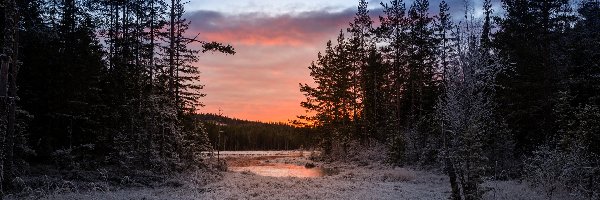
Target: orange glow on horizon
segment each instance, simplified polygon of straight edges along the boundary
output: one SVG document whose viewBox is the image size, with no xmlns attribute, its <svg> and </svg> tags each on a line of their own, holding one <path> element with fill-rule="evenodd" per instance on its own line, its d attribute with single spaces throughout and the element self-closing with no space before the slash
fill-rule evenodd
<svg viewBox="0 0 600 200">
<path fill-rule="evenodd" d="M 267 105 L 255 105 L 242 107 L 245 109 L 234 110 L 228 109 L 224 107 L 220 107 L 216 105 L 208 105 L 202 108 L 198 109 L 198 113 L 211 113 L 215 114 L 219 112 L 219 109 L 222 109 L 223 116 L 245 120 L 256 121 L 268 123 L 270 122 L 275 123 L 281 122 L 282 123 L 288 123 L 292 120 L 297 120 L 296 114 L 297 115 L 305 113 L 305 109 L 299 106 L 300 102 L 299 100 L 296 105 L 285 105 L 290 103 L 284 103 L 270 107 Z M 256 107 L 256 109 L 247 109 L 250 107 Z"/>
<path fill-rule="evenodd" d="M 302 15 L 290 15 L 272 16 L 256 14 L 227 15 L 221 14 L 198 15 L 198 23 L 191 23 L 190 32 L 200 32 L 200 39 L 204 41 L 215 41 L 232 45 L 236 51 L 235 55 L 225 55 L 217 53 L 208 53 L 200 56 L 199 61 L 195 64 L 201 72 L 201 84 L 205 85 L 202 92 L 208 95 L 200 100 L 207 106 L 197 109 L 201 113 L 219 113 L 219 108 L 223 110 L 223 115 L 228 117 L 252 121 L 289 123 L 290 120 L 298 120 L 297 115 L 306 115 L 306 110 L 299 105 L 305 98 L 299 89 L 299 83 L 313 83 L 308 67 L 312 61 L 317 58 L 317 53 L 323 50 L 327 41 L 336 39 L 340 29 L 345 28 L 354 15 L 354 11 L 340 12 L 309 12 Z"/>
</svg>

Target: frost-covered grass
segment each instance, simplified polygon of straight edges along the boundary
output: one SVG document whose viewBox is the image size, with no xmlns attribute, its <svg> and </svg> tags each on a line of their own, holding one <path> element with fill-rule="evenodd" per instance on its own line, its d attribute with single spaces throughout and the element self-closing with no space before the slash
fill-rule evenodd
<svg viewBox="0 0 600 200">
<path fill-rule="evenodd" d="M 268 156 L 280 156 L 284 157 L 293 156 L 307 156 L 311 154 L 311 153 L 315 153 L 315 151 L 222 151 L 216 152 L 218 151 L 215 151 L 211 152 L 202 152 L 203 157 L 217 157 L 217 153 L 221 157 L 247 157 Z"/>
<path fill-rule="evenodd" d="M 516 181 L 488 181 L 483 184 L 484 187 L 488 187 L 490 190 L 484 194 L 484 199 L 505 200 L 541 200 L 548 199 L 541 193 L 536 191 L 527 185 L 527 184 Z"/>
<path fill-rule="evenodd" d="M 334 170 L 337 172 L 321 177 L 306 178 L 261 176 L 248 172 L 236 172 L 198 171 L 194 173 L 183 174 L 153 188 L 146 187 L 101 191 L 54 193 L 44 197 L 43 199 L 447 199 L 450 194 L 450 189 L 447 176 L 435 172 L 415 170 L 407 168 L 392 167 L 379 162 L 373 162 L 369 164 L 362 164 L 362 159 L 355 162 L 323 161 L 313 161 L 304 156 L 276 157 L 262 156 L 263 162 L 292 164 L 302 166 L 308 162 L 313 163 L 318 167 L 322 167 Z M 483 185 L 491 189 L 483 196 L 487 199 L 544 199 L 543 196 L 530 189 L 527 185 L 513 181 L 489 181 Z"/>
<path fill-rule="evenodd" d="M 443 184 L 444 178 L 436 175 L 419 176 L 425 179 L 415 178 L 423 173 L 400 169 L 388 169 L 374 170 L 380 173 L 375 176 L 366 169 L 341 167 L 343 171 L 337 175 L 318 178 L 280 178 L 259 176 L 249 173 L 226 172 L 222 174 L 222 179 L 209 184 L 203 187 L 195 187 L 191 184 L 178 187 L 166 187 L 151 189 L 146 188 L 104 192 L 70 193 L 48 196 L 47 199 L 444 199 L 448 188 Z"/>
</svg>

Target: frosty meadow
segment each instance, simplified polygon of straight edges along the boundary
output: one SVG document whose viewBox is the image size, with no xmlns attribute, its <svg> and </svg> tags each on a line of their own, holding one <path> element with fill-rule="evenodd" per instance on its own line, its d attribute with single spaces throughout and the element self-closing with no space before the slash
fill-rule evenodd
<svg viewBox="0 0 600 200">
<path fill-rule="evenodd" d="M 600 199 L 600 0 L 328 0 L 241 0 L 237 1 L 121 0 L 0 0 L 0 167 L 0 199 L 439 199 L 463 200 L 494 199 Z"/>
</svg>

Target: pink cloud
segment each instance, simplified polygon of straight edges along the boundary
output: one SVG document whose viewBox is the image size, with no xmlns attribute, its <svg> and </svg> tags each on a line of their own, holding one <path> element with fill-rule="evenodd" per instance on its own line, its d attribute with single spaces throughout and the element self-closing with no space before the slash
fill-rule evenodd
<svg viewBox="0 0 600 200">
<path fill-rule="evenodd" d="M 236 15 L 227 15 L 212 11 L 197 11 L 193 12 L 187 16 L 192 23 L 192 32 L 201 32 L 202 39 L 206 40 L 224 42 L 232 42 L 247 45 L 291 46 L 297 46 L 324 42 L 323 38 L 337 32 L 348 24 L 349 20 L 354 16 L 355 10 L 348 9 L 341 12 L 332 13 L 324 11 L 318 11 L 304 12 L 292 15 L 287 15 L 271 16 L 259 13 L 251 13 Z"/>
</svg>

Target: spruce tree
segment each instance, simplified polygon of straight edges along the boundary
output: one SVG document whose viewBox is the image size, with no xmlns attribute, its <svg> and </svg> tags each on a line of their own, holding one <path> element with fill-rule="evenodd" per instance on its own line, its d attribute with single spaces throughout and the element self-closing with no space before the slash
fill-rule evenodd
<svg viewBox="0 0 600 200">
<path fill-rule="evenodd" d="M 600 105 L 600 82 L 597 77 L 600 76 L 600 66 L 597 61 L 600 56 L 600 47 L 597 45 L 600 41 L 600 33 L 597 31 L 600 27 L 600 2 L 592 0 L 587 0 L 582 2 L 579 6 L 578 12 L 580 17 L 575 24 L 570 39 L 570 47 L 569 58 L 571 63 L 568 69 L 569 78 L 567 83 L 571 92 L 574 97 L 573 104 L 581 104 Z"/>
<path fill-rule="evenodd" d="M 0 8 L 3 12 L 2 32 L 3 38 L 1 39 L 0 48 L 2 48 L 0 55 L 0 110 L 1 114 L 0 125 L 0 198 L 4 197 L 4 192 L 3 185 L 11 181 L 14 176 L 16 171 L 14 159 L 14 153 L 17 123 L 16 121 L 17 99 L 17 77 L 20 65 L 19 62 L 19 32 L 18 25 L 20 21 L 20 12 L 15 1 L 4 1 Z"/>
<path fill-rule="evenodd" d="M 437 39 L 439 40 L 438 49 L 438 73 L 440 73 L 441 82 L 441 95 L 438 101 L 445 98 L 446 90 L 449 86 L 448 84 L 452 84 L 454 80 L 449 80 L 449 78 L 454 78 L 454 73 L 449 73 L 455 69 L 452 67 L 457 65 L 458 55 L 458 34 L 450 16 L 448 4 L 444 1 L 440 1 L 438 19 L 435 28 Z M 448 173 L 452 194 L 450 198 L 454 200 L 461 199 L 461 194 L 457 177 L 457 171 L 455 167 L 453 159 L 449 155 L 452 148 L 452 143 L 450 143 L 450 132 L 447 131 L 447 122 L 444 120 L 447 113 L 438 111 L 438 119 L 443 119 L 439 121 L 441 135 L 439 135 L 438 142 L 432 142 L 433 145 L 442 143 L 441 144 L 438 151 L 443 163 L 445 173 Z M 436 109 L 440 109 L 439 101 Z"/>
<path fill-rule="evenodd" d="M 573 20 L 573 16 L 570 10 L 569 0 L 548 1 L 530 0 L 504 0 L 505 16 L 499 19 L 499 29 L 495 36 L 494 43 L 499 50 L 498 52 L 501 57 L 506 58 L 509 65 L 508 71 L 498 78 L 498 97 L 502 115 L 506 117 L 507 122 L 516 139 L 517 150 L 520 155 L 531 151 L 533 147 L 552 137 L 552 133 L 556 132 L 554 124 L 555 118 L 552 111 L 554 95 L 562 88 L 561 84 L 566 67 L 564 42 L 565 34 Z"/>
<path fill-rule="evenodd" d="M 386 130 L 385 132 L 387 110 L 385 106 L 385 94 L 386 70 L 381 53 L 377 51 L 375 47 L 371 47 L 369 50 L 368 59 L 362 74 L 362 86 L 364 92 L 362 118 L 364 125 L 364 130 L 369 138 L 373 138 L 383 143 L 388 136 Z"/>
<path fill-rule="evenodd" d="M 358 10 L 354 19 L 347 31 L 351 35 L 348 39 L 348 47 L 349 59 L 351 60 L 352 72 L 351 76 L 352 84 L 351 92 L 353 93 L 352 108 L 352 115 L 354 130 L 353 129 L 354 135 L 365 141 L 370 135 L 370 130 L 363 130 L 362 124 L 368 125 L 371 122 L 361 122 L 360 116 L 359 116 L 364 105 L 361 105 L 364 101 L 366 91 L 361 86 L 362 74 L 364 74 L 364 70 L 367 60 L 369 48 L 373 45 L 372 36 L 372 25 L 373 23 L 369 15 L 368 4 L 365 0 L 361 0 L 359 3 Z"/>
<path fill-rule="evenodd" d="M 352 92 L 352 68 L 349 58 L 348 60 L 347 43 L 342 30 L 337 39 L 337 43 L 334 47 L 331 41 L 328 42 L 324 54 L 319 53 L 317 62 L 310 65 L 311 75 L 318 86 L 312 87 L 306 84 L 300 86 L 300 90 L 308 99 L 300 104 L 309 111 L 315 112 L 313 116 L 304 116 L 300 118 L 307 120 L 320 130 L 323 134 L 323 139 L 322 144 L 326 154 L 331 154 L 333 149 L 343 151 L 335 153 L 344 153 L 346 147 L 352 137 L 351 132 L 352 124 L 352 102 L 354 96 Z"/>
<path fill-rule="evenodd" d="M 389 136 L 390 149 L 392 156 L 392 160 L 397 163 L 401 163 L 404 158 L 404 151 L 406 142 L 402 131 L 404 119 L 401 101 L 405 98 L 403 91 L 407 84 L 406 69 L 407 64 L 408 38 L 407 32 L 408 28 L 408 20 L 405 15 L 406 9 L 404 2 L 400 0 L 394 0 L 387 4 L 381 3 L 383 10 L 384 16 L 380 16 L 381 25 L 375 31 L 377 35 L 377 40 L 388 44 L 380 47 L 383 57 L 384 65 L 389 68 L 388 72 L 385 90 L 386 101 L 385 103 L 387 107 L 391 108 L 387 116 L 385 129 Z"/>
<path fill-rule="evenodd" d="M 439 93 L 439 79 L 436 79 L 436 54 L 438 41 L 434 34 L 433 19 L 428 13 L 429 3 L 427 0 L 420 0 L 414 2 L 410 9 L 407 16 L 410 22 L 408 34 L 408 44 L 407 53 L 408 57 L 405 75 L 408 81 L 404 89 L 405 98 L 403 98 L 401 104 L 403 112 L 404 124 L 406 138 L 411 145 L 407 146 L 407 153 L 409 159 L 426 163 L 432 161 L 434 153 L 425 150 L 431 138 L 430 135 L 433 131 L 429 125 L 434 106 L 435 100 Z"/>
<path fill-rule="evenodd" d="M 597 78 L 600 77 L 600 64 L 597 62 L 600 57 L 600 46 L 595 44 L 600 44 L 600 34 L 598 30 L 600 29 L 600 2 L 592 0 L 582 2 L 578 10 L 578 12 L 581 17 L 576 23 L 573 31 L 572 44 L 573 49 L 570 55 L 571 64 L 568 70 L 569 77 L 568 88 L 574 97 L 570 104 L 585 107 L 590 107 L 590 109 L 594 107 L 600 107 L 600 80 Z M 586 140 L 590 151 L 595 154 L 600 156 L 600 147 L 592 144 L 600 144 L 600 133 L 597 131 L 588 132 L 589 136 Z"/>
</svg>

